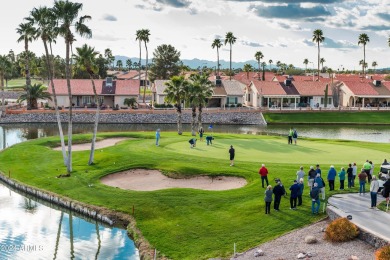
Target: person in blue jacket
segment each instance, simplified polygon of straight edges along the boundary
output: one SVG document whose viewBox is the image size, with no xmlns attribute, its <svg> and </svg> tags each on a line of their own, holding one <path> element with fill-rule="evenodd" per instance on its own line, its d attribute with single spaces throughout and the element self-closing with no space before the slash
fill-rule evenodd
<svg viewBox="0 0 390 260">
<path fill-rule="evenodd" d="M 328 173 L 327 178 L 329 185 L 329 190 L 332 191 L 334 190 L 334 184 L 335 178 L 337 174 L 336 170 L 335 170 L 333 165 L 331 165 L 329 170 Z"/>
<path fill-rule="evenodd" d="M 296 210 L 297 202 L 297 198 L 300 191 L 300 187 L 297 182 L 297 180 L 294 180 L 294 184 L 288 189 L 291 191 L 290 194 L 290 209 Z"/>
</svg>

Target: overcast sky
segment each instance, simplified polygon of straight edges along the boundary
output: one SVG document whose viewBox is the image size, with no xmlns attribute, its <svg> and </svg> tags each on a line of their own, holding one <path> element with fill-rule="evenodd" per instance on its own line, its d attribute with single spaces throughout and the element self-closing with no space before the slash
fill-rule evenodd
<svg viewBox="0 0 390 260">
<path fill-rule="evenodd" d="M 303 62 L 305 58 L 317 65 L 317 46 L 311 41 L 314 29 L 321 29 L 326 39 L 321 46 L 321 55 L 326 61 L 324 65 L 337 70 L 342 68 L 359 69 L 359 60 L 363 59 L 363 47 L 357 44 L 359 34 L 365 33 L 371 38 L 366 47 L 366 59 L 370 68 L 373 61 L 377 62 L 380 67 L 390 67 L 390 49 L 387 42 L 390 32 L 390 0 L 292 0 L 288 1 L 274 0 L 149 0 L 113 0 L 109 1 L 89 0 L 79 0 L 83 5 L 82 14 L 92 15 L 92 20 L 87 23 L 93 31 L 93 38 L 88 40 L 77 36 L 76 47 L 86 43 L 103 53 L 106 48 L 110 48 L 114 55 L 122 55 L 132 57 L 139 57 L 139 46 L 135 39 L 135 32 L 139 29 L 149 29 L 151 34 L 149 43 L 150 57 L 157 46 L 165 43 L 170 44 L 180 51 L 182 59 L 198 58 L 216 61 L 216 50 L 211 48 L 212 41 L 216 38 L 223 38 L 227 32 L 233 32 L 238 41 L 233 46 L 233 61 L 244 61 L 254 59 L 254 55 L 258 50 L 263 53 L 265 61 L 279 61 L 299 67 L 304 67 Z M 0 54 L 6 54 L 11 48 L 17 53 L 23 51 L 23 43 L 17 43 L 16 28 L 35 6 L 53 6 L 54 0 L 13 0 L 2 3 L 2 13 L 0 17 Z M 65 50 L 62 39 L 58 39 L 54 51 L 56 55 L 65 56 Z M 31 43 L 31 50 L 38 54 L 43 53 L 43 44 L 39 42 Z M 229 47 L 224 45 L 220 52 L 220 59 L 229 60 Z M 310 62 L 309 67 L 314 66 Z"/>
</svg>

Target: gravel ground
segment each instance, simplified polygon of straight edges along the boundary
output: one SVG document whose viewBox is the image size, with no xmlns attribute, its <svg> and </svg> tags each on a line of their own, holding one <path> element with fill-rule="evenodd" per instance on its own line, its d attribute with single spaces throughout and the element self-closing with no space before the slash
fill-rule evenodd
<svg viewBox="0 0 390 260">
<path fill-rule="evenodd" d="M 331 243 L 324 240 L 324 232 L 321 231 L 331 222 L 329 220 L 324 220 L 301 229 L 289 233 L 269 242 L 265 243 L 238 256 L 235 259 L 277 260 L 282 260 L 297 259 L 299 252 L 310 253 L 314 256 L 306 259 L 321 260 L 346 260 L 355 255 L 359 260 L 368 260 L 375 259 L 374 254 L 376 249 L 370 245 L 358 239 L 349 242 L 339 243 Z M 316 237 L 318 241 L 316 244 L 307 244 L 303 241 L 308 234 Z M 264 255 L 256 257 L 254 255 L 258 249 L 264 250 Z"/>
</svg>

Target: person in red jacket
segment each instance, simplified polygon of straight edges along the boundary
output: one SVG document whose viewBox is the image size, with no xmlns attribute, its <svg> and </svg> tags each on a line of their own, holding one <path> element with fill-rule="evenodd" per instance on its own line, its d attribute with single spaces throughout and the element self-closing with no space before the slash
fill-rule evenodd
<svg viewBox="0 0 390 260">
<path fill-rule="evenodd" d="M 266 167 L 265 168 L 265 164 L 262 164 L 262 166 L 259 171 L 259 173 L 261 176 L 262 184 L 262 188 L 266 188 L 264 186 L 264 179 L 266 182 L 266 186 L 270 185 L 269 184 L 267 174 L 268 176 L 268 171 Z"/>
</svg>

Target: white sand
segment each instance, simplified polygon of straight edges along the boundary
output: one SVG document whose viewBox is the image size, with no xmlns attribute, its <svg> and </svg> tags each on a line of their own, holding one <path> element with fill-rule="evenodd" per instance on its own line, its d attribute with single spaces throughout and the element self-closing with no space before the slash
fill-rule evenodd
<svg viewBox="0 0 390 260">
<path fill-rule="evenodd" d="M 117 143 L 124 140 L 129 140 L 129 138 L 109 138 L 107 139 L 103 139 L 105 140 L 95 142 L 95 150 L 97 149 L 101 149 L 106 147 L 113 146 Z M 81 144 L 78 144 L 72 145 L 72 151 L 81 151 L 90 150 L 91 148 L 91 143 L 85 143 Z M 61 151 L 61 147 L 57 147 L 52 150 Z"/>
<path fill-rule="evenodd" d="M 200 176 L 188 178 L 176 179 L 167 177 L 157 170 L 135 169 L 112 174 L 103 177 L 101 180 L 104 184 L 124 189 L 140 191 L 150 191 L 173 188 L 188 188 L 208 190 L 223 190 L 236 189 L 244 186 L 248 183 L 244 178 L 221 176 L 211 178 L 208 176 Z"/>
</svg>

